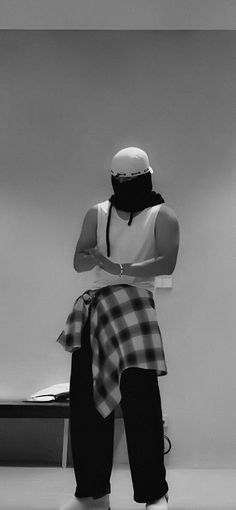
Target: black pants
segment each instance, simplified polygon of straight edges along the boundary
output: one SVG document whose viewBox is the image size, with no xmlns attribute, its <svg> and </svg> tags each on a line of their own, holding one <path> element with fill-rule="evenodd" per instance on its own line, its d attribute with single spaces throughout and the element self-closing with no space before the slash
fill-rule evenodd
<svg viewBox="0 0 236 510">
<path fill-rule="evenodd" d="M 93 395 L 92 364 L 92 353 L 89 338 L 89 322 L 87 321 L 81 340 L 81 348 L 73 352 L 70 382 L 70 428 L 73 464 L 77 484 L 75 494 L 77 498 L 88 497 L 99 498 L 111 492 L 110 479 L 112 469 L 114 437 L 114 411 L 104 419 L 94 406 Z M 130 367 L 123 371 L 120 384 L 120 389 L 122 398 L 120 403 L 123 414 L 131 474 L 134 491 L 134 500 L 139 503 L 156 500 L 164 496 L 168 490 L 168 485 L 165 478 L 166 474 L 164 463 L 164 441 L 161 402 L 158 381 L 155 370 Z"/>
</svg>

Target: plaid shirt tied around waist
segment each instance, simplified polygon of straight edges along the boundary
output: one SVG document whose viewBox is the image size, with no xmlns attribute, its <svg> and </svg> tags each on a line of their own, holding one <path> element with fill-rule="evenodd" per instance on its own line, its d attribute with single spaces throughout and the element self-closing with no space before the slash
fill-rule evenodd
<svg viewBox="0 0 236 510">
<path fill-rule="evenodd" d="M 151 291 L 133 286 L 122 285 L 112 285 L 93 290 L 88 290 L 78 297 L 74 304 L 73 308 L 67 319 L 65 328 L 57 340 L 66 351 L 72 352 L 81 347 L 81 333 L 86 321 L 90 319 L 90 339 L 93 357 L 92 363 L 94 402 L 97 409 L 104 418 L 110 414 L 121 400 L 120 381 L 122 371 L 130 366 L 157 370 L 157 376 L 167 375 L 167 369 L 161 334 L 157 320 L 153 296 Z"/>
</svg>

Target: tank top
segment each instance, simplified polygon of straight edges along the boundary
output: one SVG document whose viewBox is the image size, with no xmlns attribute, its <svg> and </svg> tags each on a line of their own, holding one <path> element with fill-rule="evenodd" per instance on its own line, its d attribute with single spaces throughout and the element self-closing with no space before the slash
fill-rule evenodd
<svg viewBox="0 0 236 510">
<path fill-rule="evenodd" d="M 128 263 L 141 262 L 148 259 L 154 258 L 156 254 L 155 227 L 156 218 L 162 204 L 160 204 L 146 208 L 137 215 L 133 217 L 132 223 L 128 227 L 128 220 L 121 219 L 113 205 L 112 209 L 109 233 L 110 245 L 110 261 L 117 263 Z M 155 276 L 145 277 L 136 277 L 124 275 L 120 276 L 110 274 L 96 265 L 91 272 L 92 280 L 90 288 L 95 289 L 110 285 L 123 284 L 131 285 L 149 290 L 153 293 L 155 288 Z M 97 225 L 97 249 L 107 258 L 106 229 L 110 203 L 108 200 L 98 204 Z"/>
</svg>

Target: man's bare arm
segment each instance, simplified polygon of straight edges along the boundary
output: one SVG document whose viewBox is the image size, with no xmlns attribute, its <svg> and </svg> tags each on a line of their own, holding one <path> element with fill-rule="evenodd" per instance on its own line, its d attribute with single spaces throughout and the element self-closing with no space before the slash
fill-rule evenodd
<svg viewBox="0 0 236 510">
<path fill-rule="evenodd" d="M 156 257 L 140 262 L 128 264 L 123 264 L 124 275 L 140 277 L 144 276 L 153 276 L 168 275 L 173 273 L 176 264 L 179 246 L 179 224 L 174 211 L 165 205 L 162 206 L 157 216 L 155 228 L 156 246 Z"/>
<path fill-rule="evenodd" d="M 93 255 L 88 254 L 88 250 L 95 247 L 97 244 L 97 206 L 94 206 L 88 210 L 86 214 L 83 222 L 81 231 L 79 239 L 77 243 L 73 261 L 74 269 L 78 272 L 84 272 L 90 270 L 97 265 L 97 262 Z"/>
</svg>

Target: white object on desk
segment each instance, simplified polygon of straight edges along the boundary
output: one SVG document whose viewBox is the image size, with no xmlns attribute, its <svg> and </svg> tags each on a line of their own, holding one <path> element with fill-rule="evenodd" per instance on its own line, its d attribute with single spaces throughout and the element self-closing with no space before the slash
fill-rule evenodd
<svg viewBox="0 0 236 510">
<path fill-rule="evenodd" d="M 172 276 L 168 275 L 164 276 L 159 276 L 155 278 L 155 288 L 171 288 L 173 287 L 173 283 Z"/>
</svg>

